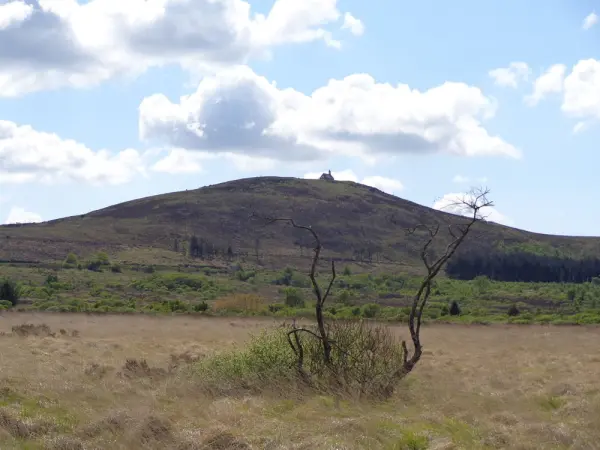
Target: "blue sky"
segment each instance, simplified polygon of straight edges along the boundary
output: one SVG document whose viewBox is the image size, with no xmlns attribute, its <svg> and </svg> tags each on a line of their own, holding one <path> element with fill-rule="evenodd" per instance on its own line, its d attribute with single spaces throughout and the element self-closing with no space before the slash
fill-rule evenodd
<svg viewBox="0 0 600 450">
<path fill-rule="evenodd" d="M 275 1 L 211 0 L 42 0 L 0 0 L 0 223 L 45 220 L 82 213 L 137 197 L 198 187 L 238 178 L 262 175 L 309 177 L 330 169 L 336 177 L 369 184 L 424 205 L 442 208 L 473 185 L 487 185 L 496 204 L 488 219 L 528 230 L 552 234 L 599 235 L 600 209 L 598 205 L 600 150 L 600 2 L 567 0 L 482 2 L 473 0 L 439 1 L 279 0 Z"/>
</svg>

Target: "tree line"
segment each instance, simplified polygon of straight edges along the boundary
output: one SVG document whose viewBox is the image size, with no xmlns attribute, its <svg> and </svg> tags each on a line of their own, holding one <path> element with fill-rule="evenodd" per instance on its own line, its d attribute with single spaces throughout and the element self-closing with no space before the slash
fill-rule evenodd
<svg viewBox="0 0 600 450">
<path fill-rule="evenodd" d="M 497 251 L 485 252 L 471 252 L 458 253 L 447 263 L 446 272 L 449 277 L 464 280 L 470 280 L 483 275 L 493 280 L 515 282 L 559 282 L 580 283 L 592 281 L 593 278 L 600 276 L 600 258 L 588 258 L 578 259 L 566 257 L 548 256 L 535 254 L 527 252 L 517 252 L 505 253 Z"/>
</svg>

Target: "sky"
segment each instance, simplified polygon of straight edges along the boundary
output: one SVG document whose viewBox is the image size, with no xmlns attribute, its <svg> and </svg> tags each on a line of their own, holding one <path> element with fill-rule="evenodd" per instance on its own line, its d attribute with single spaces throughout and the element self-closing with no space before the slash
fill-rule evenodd
<svg viewBox="0 0 600 450">
<path fill-rule="evenodd" d="M 424 205 L 448 210 L 456 197 L 476 186 L 488 187 L 495 206 L 487 211 L 488 220 L 539 233 L 600 236 L 600 22 L 599 0 L 507 0 L 500 2 L 419 0 L 274 0 L 0 0 L 0 223 L 35 222 L 84 213 L 132 199 L 254 176 L 288 176 L 313 178 L 330 169 L 336 179 L 363 183 Z"/>
</svg>

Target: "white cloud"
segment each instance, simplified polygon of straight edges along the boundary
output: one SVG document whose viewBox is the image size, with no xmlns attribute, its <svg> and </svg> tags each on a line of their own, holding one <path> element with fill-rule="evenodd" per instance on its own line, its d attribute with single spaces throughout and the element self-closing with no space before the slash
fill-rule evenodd
<svg viewBox="0 0 600 450">
<path fill-rule="evenodd" d="M 524 62 L 511 62 L 507 68 L 499 68 L 489 71 L 489 76 L 494 79 L 495 84 L 505 87 L 517 88 L 519 83 L 523 81 L 528 81 L 531 71 L 528 65 Z"/>
<path fill-rule="evenodd" d="M 58 182 L 66 180 L 84 181 L 96 184 L 117 184 L 127 182 L 137 174 L 144 172 L 143 156 L 135 149 L 127 149 L 113 155 L 106 150 L 94 151 L 73 140 L 61 138 L 56 134 L 37 131 L 28 125 L 20 126 L 12 122 L 0 120 L 0 183 L 20 183 L 33 181 L 50 182 Z"/>
<path fill-rule="evenodd" d="M 525 102 L 530 106 L 534 106 L 546 96 L 549 94 L 558 93 L 562 92 L 564 79 L 566 71 L 566 66 L 563 64 L 556 64 L 552 66 L 544 73 L 533 82 L 533 93 L 525 97 Z"/>
<path fill-rule="evenodd" d="M 12 24 L 21 22 L 28 18 L 33 12 L 33 7 L 21 1 L 11 1 L 11 2 L 0 5 L 0 29 L 6 28 L 12 25 Z"/>
<path fill-rule="evenodd" d="M 473 195 L 462 193 L 448 193 L 434 203 L 433 208 L 439 210 L 454 214 L 468 216 L 472 216 L 472 211 L 463 204 L 461 204 L 461 200 L 474 200 Z M 480 210 L 480 215 L 487 221 L 494 222 L 512 227 L 514 224 L 513 220 L 502 214 L 494 207 L 485 207 Z"/>
<path fill-rule="evenodd" d="M 404 189 L 403 184 L 398 180 L 393 179 L 380 176 L 370 176 L 362 179 L 362 184 L 374 187 L 384 192 L 392 194 L 398 193 Z"/>
<path fill-rule="evenodd" d="M 27 211 L 23 208 L 19 207 L 12 207 L 6 219 L 5 224 L 26 223 L 36 223 L 42 221 L 42 217 L 38 214 L 33 212 Z"/>
<path fill-rule="evenodd" d="M 193 173 L 197 173 L 203 171 L 201 161 L 205 158 L 203 154 L 188 151 L 184 149 L 175 148 L 170 150 L 167 156 L 157 161 L 150 169 L 156 172 L 160 172 L 172 174 Z"/>
<path fill-rule="evenodd" d="M 481 123 L 494 115 L 497 105 L 477 88 L 461 83 L 447 83 L 422 92 L 403 84 L 393 85 L 377 82 L 367 74 L 350 75 L 340 80 L 330 80 L 328 84 L 307 95 L 290 88 L 281 89 L 246 66 L 237 66 L 203 79 L 195 92 L 174 103 L 160 93 L 144 99 L 139 108 L 140 139 L 160 141 L 169 146 L 198 151 L 221 153 L 225 152 L 286 161 L 305 161 L 321 159 L 335 155 L 371 157 L 385 154 L 442 152 L 465 156 L 505 156 L 520 158 L 520 151 L 496 136 L 490 135 Z"/>
<path fill-rule="evenodd" d="M 600 121 L 600 60 L 591 59 L 581 60 L 576 63 L 568 74 L 566 65 L 558 64 L 553 66 L 534 83 L 534 93 L 526 98 L 526 102 L 533 105 L 550 93 L 562 94 L 561 110 L 570 117 L 580 119 L 573 128 L 573 133 L 580 133 L 586 130 L 595 122 Z"/>
<path fill-rule="evenodd" d="M 359 19 L 355 18 L 350 12 L 346 12 L 344 16 L 344 21 L 341 29 L 348 29 L 352 34 L 356 36 L 360 36 L 364 34 L 365 28 L 363 22 Z"/>
<path fill-rule="evenodd" d="M 396 194 L 403 190 L 404 188 L 403 184 L 398 180 L 376 175 L 366 177 L 361 180 L 360 183 L 368 186 L 374 187 L 384 192 L 391 194 Z M 335 180 L 342 181 L 360 182 L 358 176 L 350 168 L 342 171 L 332 171 L 331 173 Z M 318 179 L 322 174 L 322 172 L 311 172 L 304 175 L 304 179 Z"/>
<path fill-rule="evenodd" d="M 80 4 L 75 0 L 28 0 L 27 2 L 15 1 L 0 6 L 0 92 L 0 96 L 14 96 L 45 89 L 55 89 L 63 86 L 82 87 L 94 85 L 118 75 L 137 75 L 150 67 L 176 63 L 183 67 L 213 71 L 225 66 L 244 63 L 250 58 L 268 54 L 273 46 L 320 40 L 333 47 L 339 47 L 340 43 L 333 38 L 332 25 L 338 22 L 342 14 L 337 7 L 337 0 L 276 0 L 267 15 L 251 13 L 250 3 L 243 0 L 92 0 Z"/>
<path fill-rule="evenodd" d="M 594 11 L 584 18 L 582 25 L 583 30 L 588 30 L 598 23 L 599 17 Z"/>
<path fill-rule="evenodd" d="M 561 107 L 562 111 L 572 117 L 585 119 L 600 120 L 600 60 L 590 59 L 579 61 L 573 68 L 571 72 L 564 80 L 564 91 L 563 102 Z"/>
<path fill-rule="evenodd" d="M 452 181 L 455 183 L 464 184 L 469 183 L 473 181 L 480 183 L 485 183 L 489 180 L 488 179 L 487 177 L 481 177 L 474 179 L 472 179 L 468 177 L 460 175 L 457 175 L 453 177 Z"/>
</svg>

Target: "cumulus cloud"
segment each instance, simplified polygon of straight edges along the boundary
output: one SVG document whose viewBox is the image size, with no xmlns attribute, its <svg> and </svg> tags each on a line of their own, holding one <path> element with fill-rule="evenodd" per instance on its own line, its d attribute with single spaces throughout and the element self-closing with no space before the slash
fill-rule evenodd
<svg viewBox="0 0 600 450">
<path fill-rule="evenodd" d="M 192 173 L 197 173 L 203 170 L 201 163 L 203 159 L 206 159 L 204 154 L 192 152 L 183 149 L 170 149 L 167 155 L 152 165 L 151 170 L 158 172 L 173 174 Z"/>
<path fill-rule="evenodd" d="M 493 69 L 488 73 L 497 85 L 505 87 L 517 88 L 520 82 L 528 81 L 531 71 L 528 65 L 524 62 L 511 62 L 508 67 Z"/>
<path fill-rule="evenodd" d="M 564 79 L 567 67 L 563 64 L 555 64 L 549 68 L 533 82 L 533 92 L 529 95 L 525 97 L 525 102 L 530 106 L 534 106 L 549 94 L 553 94 L 562 92 Z"/>
<path fill-rule="evenodd" d="M 319 40 L 338 48 L 340 43 L 333 38 L 332 26 L 338 22 L 342 14 L 337 7 L 337 0 L 276 0 L 267 15 L 252 13 L 249 2 L 242 0 L 92 0 L 80 4 L 75 0 L 14 0 L 0 6 L 0 96 L 13 96 L 44 89 L 54 89 L 62 86 L 81 87 L 94 85 L 115 76 L 125 74 L 136 75 L 151 67 L 174 63 L 182 66 L 215 70 L 225 65 L 245 63 L 249 58 L 267 53 L 273 46 Z"/>
<path fill-rule="evenodd" d="M 0 120 L 0 183 L 21 183 L 35 180 L 48 183 L 69 180 L 89 182 L 95 184 L 120 184 L 128 181 L 137 174 L 144 172 L 143 155 L 133 149 L 127 149 L 117 153 L 111 153 L 106 150 L 93 151 L 82 144 L 70 139 L 63 139 L 56 134 L 37 131 L 28 125 L 19 125 L 13 122 Z"/>
<path fill-rule="evenodd" d="M 168 146 L 207 152 L 228 152 L 277 160 L 309 161 L 336 155 L 369 157 L 386 154 L 441 152 L 465 156 L 504 156 L 520 158 L 520 151 L 497 136 L 490 135 L 481 123 L 494 115 L 497 105 L 477 88 L 461 83 L 446 83 L 422 92 L 403 84 L 394 85 L 377 82 L 367 74 L 350 75 L 340 80 L 330 80 L 328 84 L 307 95 L 290 88 L 281 89 L 246 66 L 227 69 L 203 79 L 194 93 L 173 102 L 161 93 L 144 98 L 139 108 L 139 127 L 141 140 L 159 141 Z"/>
<path fill-rule="evenodd" d="M 566 65 L 558 64 L 551 67 L 548 71 L 535 81 L 533 94 L 526 99 L 532 106 L 549 94 L 562 94 L 561 110 L 567 115 L 580 120 L 574 127 L 574 133 L 580 133 L 589 128 L 593 123 L 597 123 L 600 119 L 600 60 L 592 58 L 578 61 L 568 74 Z"/>
<path fill-rule="evenodd" d="M 27 211 L 23 208 L 19 207 L 12 207 L 4 223 L 6 224 L 25 223 L 36 223 L 42 221 L 42 217 L 38 214 L 33 212 Z"/>
<path fill-rule="evenodd" d="M 350 12 L 346 12 L 344 16 L 344 21 L 341 29 L 346 29 L 350 31 L 354 36 L 360 36 L 364 34 L 365 28 L 363 22 L 359 19 L 355 18 Z"/>
<path fill-rule="evenodd" d="M 582 26 L 583 30 L 588 30 L 598 23 L 599 17 L 594 11 L 587 16 L 583 19 Z"/>
<path fill-rule="evenodd" d="M 461 201 L 473 201 L 474 197 L 470 194 L 466 193 L 448 193 L 434 203 L 432 208 L 453 214 L 467 216 L 472 216 L 472 211 L 463 204 L 461 204 Z M 499 212 L 495 207 L 485 207 L 480 210 L 480 214 L 486 221 L 495 222 L 502 225 L 513 226 L 514 224 L 513 220 Z"/>
<path fill-rule="evenodd" d="M 391 194 L 396 194 L 403 190 L 404 188 L 403 184 L 398 180 L 376 175 L 374 176 L 368 176 L 362 179 L 359 183 L 369 186 L 374 187 L 384 192 Z M 359 178 L 350 168 L 342 171 L 332 171 L 332 175 L 336 181 L 346 181 L 359 182 Z M 318 179 L 322 174 L 322 172 L 311 172 L 304 175 L 304 179 Z"/>
<path fill-rule="evenodd" d="M 563 102 L 561 108 L 565 113 L 573 117 L 596 120 L 600 120 L 600 60 L 590 59 L 579 61 L 573 68 L 571 72 L 564 80 L 564 87 Z"/>
</svg>

